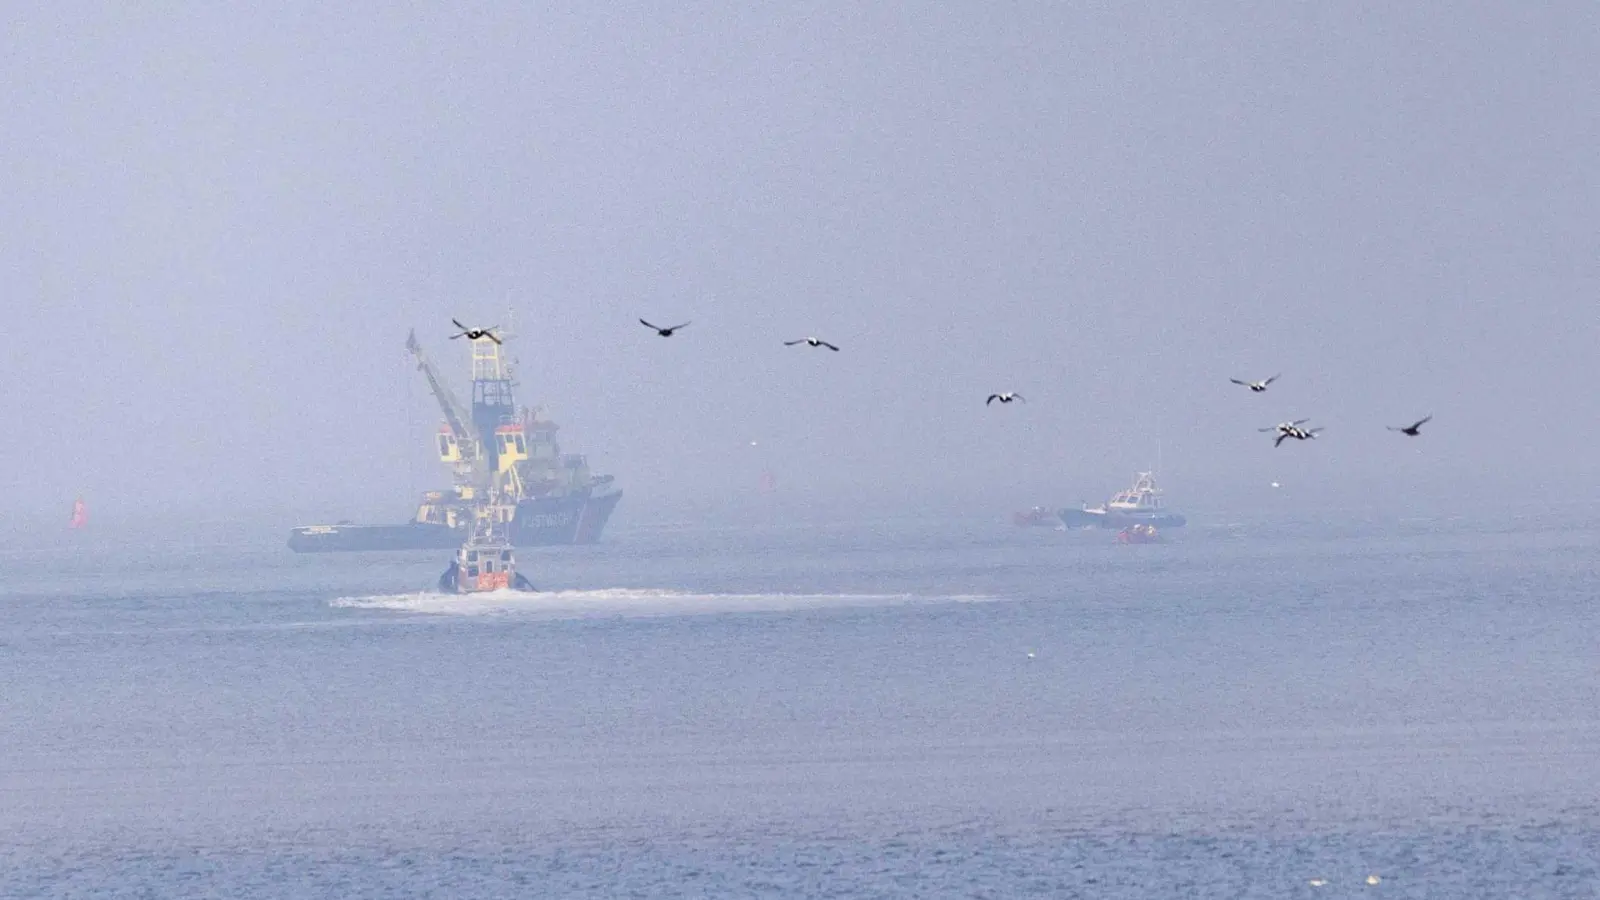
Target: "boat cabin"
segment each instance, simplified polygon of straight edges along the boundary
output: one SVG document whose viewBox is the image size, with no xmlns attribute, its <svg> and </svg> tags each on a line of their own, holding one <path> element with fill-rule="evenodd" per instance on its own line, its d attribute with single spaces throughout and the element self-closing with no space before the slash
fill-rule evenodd
<svg viewBox="0 0 1600 900">
<path fill-rule="evenodd" d="M 1164 501 L 1160 489 L 1155 485 L 1152 472 L 1138 473 L 1134 485 L 1129 489 L 1116 493 L 1107 504 L 1108 509 L 1124 512 L 1155 513 L 1164 509 Z"/>
<path fill-rule="evenodd" d="M 476 593 L 507 589 L 533 590 L 527 579 L 517 573 L 513 548 L 509 543 L 501 541 L 485 542 L 469 541 L 460 548 L 439 582 L 440 590 L 451 593 Z"/>
</svg>

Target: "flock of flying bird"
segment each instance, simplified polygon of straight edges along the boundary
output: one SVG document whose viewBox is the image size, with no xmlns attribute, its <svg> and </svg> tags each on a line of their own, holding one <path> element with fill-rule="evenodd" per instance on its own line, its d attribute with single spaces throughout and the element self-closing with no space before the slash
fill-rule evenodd
<svg viewBox="0 0 1600 900">
<path fill-rule="evenodd" d="M 800 339 L 784 342 L 786 346 L 794 346 L 800 344 L 805 344 L 811 347 L 825 347 L 833 351 L 838 352 L 840 348 L 833 344 L 815 337 L 806 337 Z M 639 320 L 642 325 L 653 330 L 661 337 L 671 337 L 679 330 L 686 327 L 692 323 L 688 322 L 668 327 L 657 326 L 641 318 Z"/>
<path fill-rule="evenodd" d="M 1304 440 L 1314 439 L 1323 428 L 1303 428 L 1310 419 L 1299 419 L 1293 421 L 1283 422 L 1271 427 L 1258 429 L 1262 433 L 1276 433 L 1274 446 L 1281 446 L 1284 441 L 1289 439 Z M 1228 379 L 1234 384 L 1244 386 L 1255 393 L 1264 393 L 1269 385 L 1280 377 L 1280 373 L 1259 381 L 1246 381 L 1234 378 Z M 1389 430 L 1399 432 L 1411 437 L 1420 436 L 1420 427 L 1433 419 L 1431 414 L 1411 424 L 1404 426 L 1386 426 Z"/>
<path fill-rule="evenodd" d="M 814 348 L 821 347 L 837 352 L 841 349 L 834 344 L 814 336 L 784 342 L 785 347 L 803 344 Z M 671 337 L 677 331 L 692 323 L 688 322 L 668 327 L 660 327 L 640 318 L 639 322 L 646 327 L 652 329 L 661 337 Z M 998 400 L 1004 405 L 1019 400 L 1026 402 L 1024 398 L 1017 392 L 992 393 L 986 401 L 986 406 Z M 457 322 L 458 327 L 466 327 Z"/>
<path fill-rule="evenodd" d="M 1274 446 L 1281 446 L 1286 439 L 1311 440 L 1324 429 L 1320 427 L 1308 428 L 1303 427 L 1310 419 L 1300 419 L 1281 423 L 1257 431 L 1276 434 Z M 500 345 L 501 339 L 493 333 L 496 326 L 488 328 L 471 328 L 452 318 L 453 323 L 462 331 L 451 336 L 451 339 L 465 337 L 471 340 L 487 338 Z M 1272 383 L 1282 376 L 1278 373 L 1268 378 L 1256 381 L 1247 381 L 1234 378 L 1228 379 L 1234 384 L 1246 387 L 1253 393 L 1264 393 Z M 785 346 L 806 345 L 813 348 L 824 347 L 837 353 L 840 349 L 837 345 L 814 336 L 784 342 Z M 664 339 L 671 337 L 678 331 L 688 326 L 691 322 L 665 327 L 655 325 L 642 318 L 638 321 Z M 1419 436 L 1421 426 L 1432 420 L 1431 414 L 1409 425 L 1403 426 L 1385 426 L 1390 430 L 1412 437 Z M 997 400 L 1003 404 L 1026 400 L 1020 393 L 1008 391 L 990 394 L 985 402 L 986 407 Z"/>
</svg>

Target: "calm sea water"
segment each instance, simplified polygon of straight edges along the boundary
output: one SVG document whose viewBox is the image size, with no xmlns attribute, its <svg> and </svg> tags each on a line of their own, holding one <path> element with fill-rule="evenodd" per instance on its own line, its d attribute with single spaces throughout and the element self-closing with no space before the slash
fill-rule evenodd
<svg viewBox="0 0 1600 900">
<path fill-rule="evenodd" d="M 819 897 L 1597 897 L 1600 883 L 1600 523 L 1534 519 L 1220 523 L 1191 527 L 1162 546 L 1117 547 L 1108 535 L 936 519 L 618 529 L 603 546 L 524 552 L 523 562 L 545 593 L 460 600 L 426 592 L 444 561 L 439 554 L 294 556 L 276 533 L 154 548 L 85 534 L 72 567 L 41 551 L 54 537 L 0 550 L 0 895 L 184 897 L 814 896 Z"/>
</svg>

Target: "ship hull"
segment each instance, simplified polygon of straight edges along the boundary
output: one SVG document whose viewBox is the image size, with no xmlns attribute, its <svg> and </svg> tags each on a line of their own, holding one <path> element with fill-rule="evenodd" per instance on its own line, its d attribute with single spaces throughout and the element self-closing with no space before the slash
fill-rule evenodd
<svg viewBox="0 0 1600 900">
<path fill-rule="evenodd" d="M 528 547 L 592 543 L 597 541 L 621 497 L 621 491 L 606 494 L 520 500 L 509 533 L 513 546 Z M 453 529 L 441 524 L 405 523 L 389 525 L 363 525 L 351 524 L 299 526 L 291 530 L 288 547 L 296 552 L 363 552 L 458 548 L 467 538 L 466 528 Z"/>
<path fill-rule="evenodd" d="M 620 490 L 605 495 L 554 499 L 526 499 L 519 501 L 510 532 L 513 545 L 521 547 L 595 543 L 621 497 Z"/>
<path fill-rule="evenodd" d="M 1098 527 L 1110 529 L 1119 529 L 1139 524 L 1161 527 L 1180 527 L 1186 524 L 1185 517 L 1177 513 L 1142 514 L 1133 514 L 1112 510 L 1063 509 L 1058 513 L 1062 522 L 1067 528 L 1086 527 Z"/>
</svg>

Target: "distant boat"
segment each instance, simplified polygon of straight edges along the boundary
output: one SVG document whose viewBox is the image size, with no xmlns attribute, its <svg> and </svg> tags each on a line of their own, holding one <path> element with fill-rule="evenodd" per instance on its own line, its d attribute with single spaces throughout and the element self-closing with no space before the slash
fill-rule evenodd
<svg viewBox="0 0 1600 900">
<path fill-rule="evenodd" d="M 71 518 L 69 524 L 69 529 L 79 529 L 85 527 L 87 523 L 87 512 L 86 505 L 81 497 L 75 500 Z"/>
<path fill-rule="evenodd" d="M 509 332 L 498 335 L 472 328 L 479 335 L 464 334 L 471 342 L 472 404 L 463 404 L 448 388 L 412 333 L 405 343 L 446 418 L 433 439 L 438 459 L 452 471 L 452 487 L 424 493 L 411 521 L 397 524 L 323 524 L 295 526 L 290 533 L 287 546 L 297 553 L 458 549 L 469 535 L 487 494 L 493 493 L 501 521 L 511 523 L 505 537 L 517 548 L 595 543 L 622 495 L 611 475 L 594 475 L 584 455 L 564 453 L 557 439 L 558 424 L 539 416 L 539 410 L 515 405 L 513 364 L 506 355 Z"/>
<path fill-rule="evenodd" d="M 1084 506 L 1078 509 L 1062 509 L 1058 515 L 1066 527 L 1098 526 L 1108 528 L 1122 528 L 1133 524 L 1156 525 L 1164 527 L 1179 527 L 1185 524 L 1185 517 L 1166 508 L 1163 493 L 1155 484 L 1152 472 L 1137 473 L 1134 485 L 1130 489 L 1116 493 L 1109 502 L 1098 507 Z"/>
<path fill-rule="evenodd" d="M 471 533 L 438 581 L 439 591 L 457 594 L 481 593 L 498 590 L 509 590 L 533 592 L 537 590 L 527 578 L 516 570 L 513 547 L 505 533 L 510 523 L 495 522 L 490 516 L 476 519 Z"/>
</svg>

